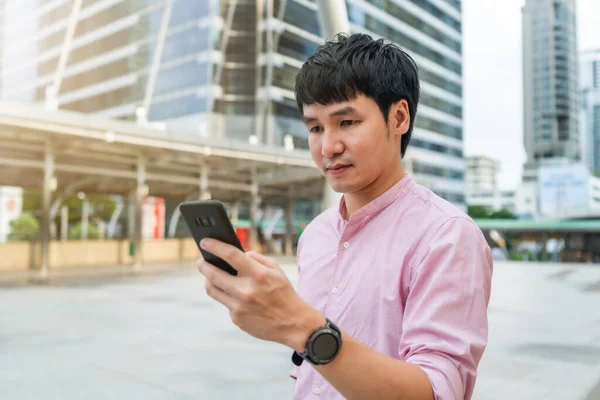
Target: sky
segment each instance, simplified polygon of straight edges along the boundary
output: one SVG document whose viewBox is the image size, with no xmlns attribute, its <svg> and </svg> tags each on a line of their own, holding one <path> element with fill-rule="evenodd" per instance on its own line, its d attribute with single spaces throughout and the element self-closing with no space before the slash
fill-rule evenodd
<svg viewBox="0 0 600 400">
<path fill-rule="evenodd" d="M 522 167 L 526 157 L 523 143 L 522 100 L 522 64 L 521 9 L 526 0 L 463 0 L 463 34 L 464 124 L 465 155 L 485 155 L 499 160 L 501 164 L 499 184 L 503 188 L 516 188 L 521 179 Z M 577 0 L 578 46 L 580 50 L 600 48 L 600 0 Z"/>
</svg>

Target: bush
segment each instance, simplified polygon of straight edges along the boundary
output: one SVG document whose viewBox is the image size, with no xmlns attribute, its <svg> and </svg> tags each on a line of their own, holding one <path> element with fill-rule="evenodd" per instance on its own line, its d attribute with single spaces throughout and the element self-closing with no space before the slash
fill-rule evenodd
<svg viewBox="0 0 600 400">
<path fill-rule="evenodd" d="M 82 226 L 81 222 L 70 228 L 69 230 L 68 237 L 69 240 L 80 240 L 81 238 Z M 98 229 L 96 225 L 91 223 L 88 223 L 87 235 L 87 239 L 99 239 L 99 233 Z"/>
<path fill-rule="evenodd" d="M 32 241 L 38 238 L 40 233 L 40 225 L 36 218 L 32 214 L 24 213 L 19 217 L 12 221 L 11 221 L 10 225 L 11 231 L 8 236 L 8 240 L 13 241 Z"/>
</svg>

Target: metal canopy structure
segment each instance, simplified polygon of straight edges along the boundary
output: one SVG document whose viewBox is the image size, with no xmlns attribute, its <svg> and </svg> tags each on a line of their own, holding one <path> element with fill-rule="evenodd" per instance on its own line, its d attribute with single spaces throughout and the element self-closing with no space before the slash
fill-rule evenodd
<svg viewBox="0 0 600 400">
<path fill-rule="evenodd" d="M 475 221 L 481 230 L 490 230 L 492 229 L 505 232 L 524 233 L 562 233 L 566 232 L 577 233 L 592 233 L 596 234 L 600 233 L 600 219 L 580 220 L 532 220 L 488 219 L 476 219 Z"/>
<path fill-rule="evenodd" d="M 8 103 L 0 103 L 0 185 L 43 188 L 42 248 L 41 261 L 42 271 L 47 267 L 50 232 L 50 210 L 53 199 L 78 191 L 93 193 L 126 195 L 136 203 L 135 243 L 141 243 L 141 206 L 145 196 L 151 195 L 185 199 L 212 198 L 227 202 L 249 204 L 253 219 L 261 202 L 288 205 L 294 199 L 318 200 L 323 196 L 323 178 L 311 159 L 309 152 L 265 146 L 255 146 L 241 141 L 204 137 L 199 133 L 164 130 L 131 122 L 114 120 L 99 116 L 60 110 L 48 110 L 40 106 Z M 136 263 L 142 262 L 136 251 Z"/>
<path fill-rule="evenodd" d="M 139 170 L 143 168 L 150 193 L 157 195 L 181 196 L 200 187 L 202 175 L 206 175 L 207 187 L 214 197 L 226 201 L 240 201 L 252 191 L 253 173 L 264 197 L 287 197 L 289 185 L 294 185 L 294 197 L 313 198 L 322 194 L 315 187 L 315 180 L 322 180 L 322 176 L 316 168 L 307 151 L 286 151 L 280 147 L 254 146 L 240 141 L 201 137 L 195 133 L 176 132 L 144 127 L 131 122 L 113 120 L 97 116 L 66 111 L 50 111 L 31 105 L 0 103 L 0 164 L 5 172 L 0 175 L 0 184 L 36 187 L 40 187 L 43 175 L 30 173 L 32 169 L 43 169 L 46 155 L 53 158 L 55 173 L 59 189 L 86 177 L 95 176 L 96 180 L 89 180 L 81 188 L 89 192 L 124 194 L 135 188 Z"/>
</svg>

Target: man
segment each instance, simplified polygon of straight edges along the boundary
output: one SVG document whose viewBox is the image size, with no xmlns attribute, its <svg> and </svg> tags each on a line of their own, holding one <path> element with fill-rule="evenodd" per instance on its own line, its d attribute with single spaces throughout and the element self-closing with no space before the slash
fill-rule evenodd
<svg viewBox="0 0 600 400">
<path fill-rule="evenodd" d="M 334 190 L 344 194 L 339 206 L 325 211 L 307 226 L 298 246 L 298 295 L 275 262 L 259 254 L 242 252 L 215 240 L 200 245 L 228 262 L 240 272 L 237 277 L 230 276 L 203 262 L 198 265 L 205 276 L 207 293 L 229 308 L 233 322 L 252 336 L 289 346 L 294 352 L 296 386 L 294 394 L 295 399 L 468 399 L 472 397 L 478 365 L 487 343 L 487 308 L 491 287 L 492 264 L 489 248 L 480 230 L 463 212 L 414 181 L 405 171 L 401 162 L 410 140 L 419 98 L 419 84 L 416 65 L 410 57 L 396 46 L 361 34 L 341 36 L 319 48 L 303 66 L 297 77 L 296 88 L 297 102 L 307 127 L 312 157 Z"/>
</svg>

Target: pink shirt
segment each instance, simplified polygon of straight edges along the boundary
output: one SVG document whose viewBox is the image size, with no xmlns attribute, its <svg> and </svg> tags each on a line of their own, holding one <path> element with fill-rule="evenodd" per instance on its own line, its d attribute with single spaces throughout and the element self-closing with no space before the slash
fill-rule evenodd
<svg viewBox="0 0 600 400">
<path fill-rule="evenodd" d="M 342 198 L 339 209 L 326 210 L 307 226 L 298 244 L 299 295 L 354 338 L 380 353 L 421 366 L 430 379 L 436 399 L 470 399 L 474 388 L 478 365 L 487 344 L 488 329 L 487 308 L 491 290 L 492 262 L 489 247 L 477 225 L 464 213 L 407 176 L 386 192 L 353 214 L 347 222 L 342 216 L 346 205 Z M 291 375 L 297 379 L 293 399 L 344 399 L 306 360 Z M 374 370 L 370 379 L 378 379 Z"/>
</svg>

